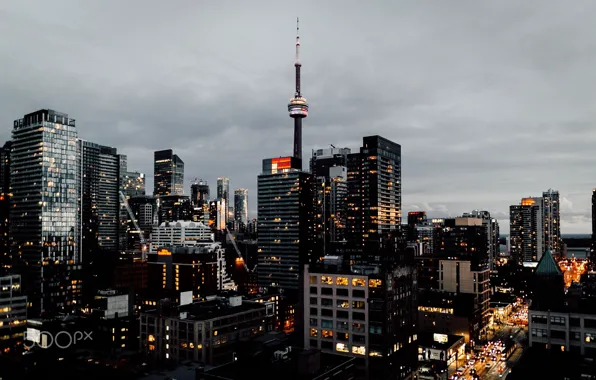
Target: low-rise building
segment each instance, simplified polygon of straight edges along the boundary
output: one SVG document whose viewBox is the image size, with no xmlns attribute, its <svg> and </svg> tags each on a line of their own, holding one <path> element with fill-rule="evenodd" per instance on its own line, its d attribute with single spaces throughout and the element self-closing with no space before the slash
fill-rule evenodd
<svg viewBox="0 0 596 380">
<path fill-rule="evenodd" d="M 455 335 L 420 332 L 418 340 L 419 379 L 435 380 L 436 378 L 447 379 L 450 374 L 454 373 L 457 368 L 464 366 L 466 361 L 465 346 L 464 337 Z"/>
<path fill-rule="evenodd" d="M 268 319 L 273 318 L 274 308 L 272 304 L 244 300 L 239 296 L 225 298 L 209 297 L 207 301 L 190 303 L 179 306 L 170 307 L 163 305 L 159 308 L 141 313 L 140 318 L 140 350 L 149 354 L 159 360 L 187 361 L 188 360 L 213 365 L 224 363 L 231 359 L 237 342 L 241 340 L 246 340 L 266 333 L 266 326 L 271 324 Z"/>
</svg>

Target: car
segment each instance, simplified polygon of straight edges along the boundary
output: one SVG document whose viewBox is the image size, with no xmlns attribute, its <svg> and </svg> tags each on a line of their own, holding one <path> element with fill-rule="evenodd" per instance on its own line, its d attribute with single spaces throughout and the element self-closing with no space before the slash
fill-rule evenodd
<svg viewBox="0 0 596 380">
<path fill-rule="evenodd" d="M 485 363 L 485 368 L 487 369 L 491 368 L 491 364 L 488 362 Z"/>
</svg>

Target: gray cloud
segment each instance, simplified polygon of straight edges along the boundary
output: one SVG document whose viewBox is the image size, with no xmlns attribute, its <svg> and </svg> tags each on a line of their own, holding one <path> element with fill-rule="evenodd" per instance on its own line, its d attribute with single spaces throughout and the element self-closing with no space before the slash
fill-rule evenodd
<svg viewBox="0 0 596 380">
<path fill-rule="evenodd" d="M 403 190 L 404 212 L 429 205 L 429 212 L 456 215 L 476 208 L 489 210 L 503 220 L 501 228 L 506 231 L 508 207 L 524 196 L 537 195 L 549 188 L 559 189 L 574 207 L 563 212 L 562 232 L 588 232 L 594 156 L 596 108 L 592 107 L 596 92 L 596 32 L 592 26 L 596 4 L 590 1 L 534 1 L 384 2 L 374 8 L 357 1 L 303 1 L 300 8 L 274 1 L 228 2 L 131 0 L 126 2 L 59 0 L 50 2 L 26 0 L 0 5 L 0 114 L 6 127 L 0 130 L 0 138 L 9 139 L 12 120 L 39 108 L 54 108 L 76 117 L 80 137 L 119 148 L 129 159 L 129 166 L 152 175 L 152 150 L 172 147 L 185 160 L 187 180 L 200 176 L 214 184 L 218 176 L 230 177 L 232 187 L 248 187 L 254 217 L 256 182 L 262 159 L 291 153 L 292 125 L 285 106 L 293 91 L 293 43 L 296 12 L 301 18 L 302 35 L 303 89 L 312 109 L 303 126 L 305 152 L 332 144 L 357 149 L 363 135 L 380 134 L 403 145 Z"/>
</svg>

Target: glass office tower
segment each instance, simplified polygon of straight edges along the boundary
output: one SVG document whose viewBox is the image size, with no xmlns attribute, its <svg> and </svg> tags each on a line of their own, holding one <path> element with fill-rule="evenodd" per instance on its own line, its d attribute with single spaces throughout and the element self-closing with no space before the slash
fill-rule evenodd
<svg viewBox="0 0 596 380">
<path fill-rule="evenodd" d="M 80 248 L 81 224 L 77 216 L 80 206 L 80 183 L 82 174 L 77 161 L 77 133 L 74 120 L 66 114 L 50 110 L 40 110 L 15 121 L 12 133 L 11 175 L 12 199 L 10 232 L 12 257 L 17 258 L 30 304 L 30 316 L 45 312 L 65 312 L 77 304 L 80 296 L 81 286 L 77 278 L 80 268 L 81 255 Z"/>
</svg>

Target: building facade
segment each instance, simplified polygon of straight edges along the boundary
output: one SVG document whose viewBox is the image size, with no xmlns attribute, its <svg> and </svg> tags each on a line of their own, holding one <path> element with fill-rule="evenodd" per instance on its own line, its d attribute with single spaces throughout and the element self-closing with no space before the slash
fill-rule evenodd
<svg viewBox="0 0 596 380">
<path fill-rule="evenodd" d="M 299 290 L 300 267 L 312 260 L 313 218 L 313 211 L 312 207 L 313 193 L 311 175 L 299 169 L 300 161 L 292 157 L 283 157 L 263 160 L 263 172 L 258 177 L 258 275 L 259 285 L 263 287 L 277 287 L 287 290 Z"/>
<path fill-rule="evenodd" d="M 234 221 L 241 223 L 245 227 L 248 222 L 248 190 L 241 188 L 234 191 Z"/>
<path fill-rule="evenodd" d="M 543 242 L 545 250 L 549 250 L 557 255 L 561 253 L 561 246 L 560 215 L 560 209 L 559 192 L 552 189 L 550 189 L 542 193 L 543 205 L 543 225 L 544 235 Z"/>
<path fill-rule="evenodd" d="M 81 211 L 82 241 L 83 258 L 91 260 L 100 251 L 117 252 L 119 243 L 120 213 L 120 159 L 115 148 L 104 146 L 79 139 L 79 166 L 82 172 L 81 189 L 81 199 L 82 207 Z"/>
<path fill-rule="evenodd" d="M 10 349 L 15 347 L 17 341 L 21 341 L 24 337 L 27 315 L 27 297 L 23 294 L 23 290 L 21 286 L 21 277 L 18 275 L 10 275 L 8 276 L 0 277 L 0 350 Z"/>
<path fill-rule="evenodd" d="M 140 314 L 140 351 L 145 352 L 159 359 L 169 359 L 175 361 L 191 361 L 214 365 L 226 363 L 232 360 L 236 342 L 261 335 L 266 332 L 267 319 L 272 317 L 273 309 L 272 305 L 244 300 L 240 297 L 231 297 L 227 299 L 220 299 L 216 298 L 208 301 L 192 303 L 174 308 L 148 311 Z"/>
<path fill-rule="evenodd" d="M 194 207 L 199 208 L 205 205 L 207 205 L 210 199 L 210 189 L 207 181 L 203 181 L 202 179 L 191 185 L 191 202 Z"/>
<path fill-rule="evenodd" d="M 156 252 L 162 247 L 185 246 L 195 246 L 201 243 L 214 241 L 214 235 L 210 227 L 199 222 L 183 221 L 178 221 L 174 222 L 165 222 L 159 225 L 159 227 L 155 228 L 151 235 L 151 248 L 152 252 Z"/>
<path fill-rule="evenodd" d="M 183 195 L 184 193 L 184 163 L 179 156 L 175 155 L 171 149 L 158 151 L 154 151 L 154 196 Z"/>
<path fill-rule="evenodd" d="M 388 269 L 377 266 L 358 266 L 344 267 L 339 263 L 340 257 L 326 257 L 322 266 L 306 266 L 304 270 L 304 346 L 327 352 L 356 357 L 358 366 L 365 378 L 378 379 L 410 379 L 417 367 L 417 323 L 415 277 L 415 270 L 411 267 L 398 267 Z"/>
<path fill-rule="evenodd" d="M 349 154 L 347 161 L 348 176 L 347 219 L 347 240 L 357 247 L 363 248 L 361 253 L 352 258 L 364 263 L 371 260 L 369 252 L 377 252 L 380 238 L 385 235 L 397 232 L 401 226 L 401 146 L 380 136 L 369 136 L 363 138 L 363 145 L 358 153 Z"/>
<path fill-rule="evenodd" d="M 36 315 L 42 312 L 63 312 L 73 307 L 80 299 L 80 289 L 75 272 L 80 271 L 81 253 L 81 225 L 78 210 L 81 206 L 80 199 L 80 186 L 83 174 L 79 164 L 75 121 L 66 114 L 50 110 L 40 110 L 15 121 L 12 133 L 11 174 L 12 202 L 9 233 L 13 258 L 19 258 L 18 264 L 30 306 L 29 314 Z"/>
<path fill-rule="evenodd" d="M 523 262 L 536 262 L 540 260 L 544 251 L 543 236 L 544 238 L 543 223 L 543 203 L 542 198 L 523 198 L 519 205 L 512 205 L 510 208 L 510 249 L 511 259 L 520 264 Z"/>
<path fill-rule="evenodd" d="M 10 250 L 11 245 L 9 231 L 11 193 L 10 184 L 10 167 L 12 142 L 8 141 L 0 150 L 0 276 L 10 273 L 13 265 L 14 264 Z"/>
</svg>

